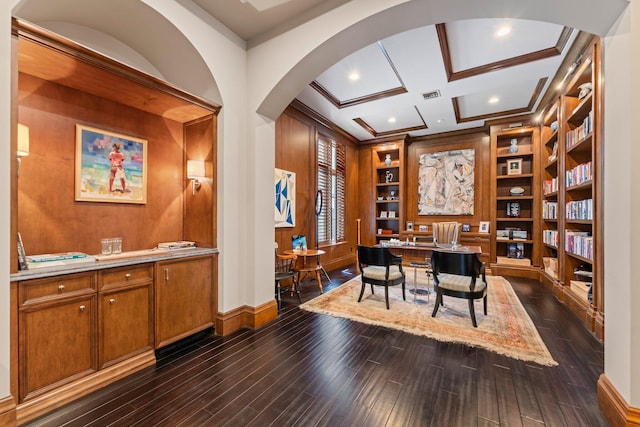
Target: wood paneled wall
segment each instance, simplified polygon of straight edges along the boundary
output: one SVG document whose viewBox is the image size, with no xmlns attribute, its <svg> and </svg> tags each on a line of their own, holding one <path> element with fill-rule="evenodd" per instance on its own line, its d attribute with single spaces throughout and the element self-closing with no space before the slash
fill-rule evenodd
<svg viewBox="0 0 640 427">
<path fill-rule="evenodd" d="M 428 224 L 430 234 L 432 222 L 447 221 L 454 221 L 471 224 L 471 232 L 478 232 L 479 221 L 489 221 L 491 217 L 490 188 L 490 137 L 488 133 L 478 132 L 476 133 L 460 134 L 435 138 L 415 139 L 411 141 L 406 150 L 406 170 L 405 211 L 405 221 L 414 221 L 414 229 L 418 230 L 418 224 Z M 418 216 L 418 179 L 419 159 L 422 154 L 465 149 L 475 149 L 475 188 L 474 214 L 467 216 Z M 404 230 L 404 224 L 400 227 Z"/>
<path fill-rule="evenodd" d="M 295 228 L 275 228 L 275 240 L 278 244 L 281 252 L 291 248 L 291 235 L 306 234 L 308 247 L 316 248 L 316 230 L 315 195 L 317 190 L 316 143 L 317 135 L 321 134 L 347 145 L 347 168 L 346 241 L 339 244 L 320 248 L 328 252 L 320 259 L 327 270 L 347 265 L 355 261 L 356 247 L 356 220 L 358 216 L 358 203 L 351 203 L 358 199 L 358 151 L 353 141 L 347 138 L 339 132 L 322 125 L 290 106 L 276 121 L 276 140 L 275 167 L 296 173 L 296 209 Z"/>
<path fill-rule="evenodd" d="M 184 230 L 184 205 L 183 200 L 188 183 L 184 170 L 184 137 L 183 124 L 54 83 L 21 73 L 19 77 L 18 121 L 30 127 L 30 155 L 22 159 L 18 181 L 18 230 L 22 236 L 27 254 L 72 251 L 80 251 L 92 254 L 99 253 L 101 237 L 123 237 L 123 251 L 153 248 L 160 241 L 182 240 Z M 75 201 L 74 191 L 75 167 L 75 126 L 79 123 L 148 140 L 148 180 L 147 203 L 143 205 L 131 204 L 87 202 Z"/>
</svg>

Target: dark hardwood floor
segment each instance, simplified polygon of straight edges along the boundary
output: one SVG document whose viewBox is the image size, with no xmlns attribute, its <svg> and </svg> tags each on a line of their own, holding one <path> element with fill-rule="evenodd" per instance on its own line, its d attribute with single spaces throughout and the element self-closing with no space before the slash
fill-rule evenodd
<svg viewBox="0 0 640 427">
<path fill-rule="evenodd" d="M 74 402 L 28 424 L 35 426 L 223 426 L 316 426 L 583 426 L 608 426 L 597 405 L 596 382 L 603 369 L 603 345 L 586 330 L 570 311 L 560 304 L 546 287 L 529 279 L 508 278 L 559 366 L 547 367 L 515 360 L 487 351 L 458 344 L 443 343 L 397 331 L 299 310 L 295 297 L 284 296 L 283 310 L 277 320 L 257 330 L 242 330 L 224 338 L 204 334 L 159 353 L 157 364 Z M 329 272 L 333 284 L 324 283 L 327 291 L 356 274 L 355 267 Z M 301 287 L 303 302 L 319 294 L 315 281 L 306 280 Z"/>
</svg>

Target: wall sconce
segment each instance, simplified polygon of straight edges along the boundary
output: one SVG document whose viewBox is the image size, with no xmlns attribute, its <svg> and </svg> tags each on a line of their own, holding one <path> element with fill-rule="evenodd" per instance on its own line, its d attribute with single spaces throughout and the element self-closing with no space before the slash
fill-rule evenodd
<svg viewBox="0 0 640 427">
<path fill-rule="evenodd" d="M 205 178 L 205 160 L 187 160 L 187 174 L 188 178 L 192 180 L 191 182 L 192 186 L 192 195 L 195 196 L 196 189 L 200 188 L 200 183 L 199 179 Z"/>
<path fill-rule="evenodd" d="M 21 158 L 29 155 L 29 127 L 23 124 L 18 123 L 18 127 L 17 156 L 17 174 L 19 177 L 20 169 Z"/>
</svg>

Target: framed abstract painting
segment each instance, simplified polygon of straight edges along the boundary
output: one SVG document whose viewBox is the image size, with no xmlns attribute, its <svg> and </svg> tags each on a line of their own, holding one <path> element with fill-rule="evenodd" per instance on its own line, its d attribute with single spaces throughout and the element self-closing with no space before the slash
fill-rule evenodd
<svg viewBox="0 0 640 427">
<path fill-rule="evenodd" d="M 296 173 L 276 168 L 274 174 L 274 222 L 276 228 L 291 227 L 295 227 L 296 199 Z"/>
</svg>

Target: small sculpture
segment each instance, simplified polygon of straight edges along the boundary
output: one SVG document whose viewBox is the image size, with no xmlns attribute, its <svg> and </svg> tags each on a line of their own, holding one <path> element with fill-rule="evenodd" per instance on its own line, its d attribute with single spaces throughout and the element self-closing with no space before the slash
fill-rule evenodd
<svg viewBox="0 0 640 427">
<path fill-rule="evenodd" d="M 514 139 L 511 139 L 510 143 L 509 152 L 512 153 L 517 153 L 518 151 L 518 141 L 515 137 Z"/>
<path fill-rule="evenodd" d="M 391 164 L 391 156 L 390 154 L 386 154 L 385 160 L 385 164 L 386 166 L 390 166 Z"/>
<path fill-rule="evenodd" d="M 389 183 L 393 181 L 393 175 L 391 171 L 387 170 L 385 174 L 385 179 L 386 183 Z"/>
</svg>

